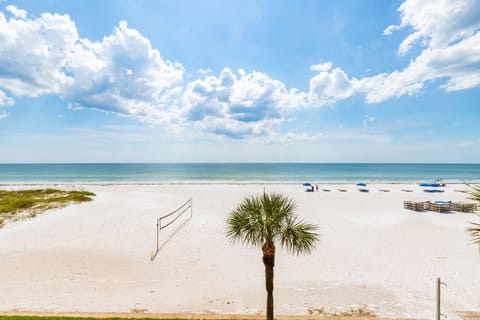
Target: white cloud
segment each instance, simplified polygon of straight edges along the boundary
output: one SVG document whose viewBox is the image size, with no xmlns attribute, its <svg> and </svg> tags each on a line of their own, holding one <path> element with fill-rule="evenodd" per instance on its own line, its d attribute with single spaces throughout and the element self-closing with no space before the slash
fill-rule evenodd
<svg viewBox="0 0 480 320">
<path fill-rule="evenodd" d="M 473 1 L 464 0 L 454 1 L 443 0 L 434 2 L 421 0 L 406 0 L 399 8 L 402 18 L 401 24 L 397 26 L 392 25 L 385 29 L 384 34 L 388 35 L 397 30 L 404 28 L 411 27 L 413 32 L 406 37 L 399 46 L 399 54 L 405 54 L 418 42 L 423 48 L 419 55 L 413 58 L 409 64 L 404 69 L 360 79 L 350 77 L 340 68 L 331 69 L 332 65 L 330 62 L 312 66 L 311 69 L 320 72 L 310 79 L 309 100 L 310 105 L 317 106 L 332 104 L 341 99 L 345 99 L 357 93 L 365 93 L 367 103 L 378 103 L 396 97 L 420 94 L 427 82 L 441 79 L 445 82 L 439 86 L 447 91 L 463 90 L 480 86 L 480 19 L 480 7 Z"/>
<path fill-rule="evenodd" d="M 0 120 L 7 118 L 9 114 L 5 111 L 2 111 L 0 114 Z"/>
<path fill-rule="evenodd" d="M 294 89 L 287 90 L 282 82 L 270 78 L 267 74 L 255 71 L 248 73 L 241 68 L 238 72 L 238 76 L 226 67 L 218 76 L 207 76 L 202 79 L 195 80 L 189 83 L 184 94 L 184 116 L 186 121 L 191 121 L 206 131 L 235 138 L 256 135 L 264 135 L 276 126 L 284 121 L 284 114 L 287 110 L 300 107 L 305 104 L 306 95 Z"/>
<path fill-rule="evenodd" d="M 347 98 L 351 96 L 355 93 L 355 84 L 357 80 L 354 78 L 350 79 L 346 73 L 342 69 L 338 68 L 332 69 L 332 62 L 328 62 L 323 64 L 311 66 L 311 70 L 318 71 L 319 73 L 310 79 L 309 88 L 308 99 L 310 106 L 321 106 L 334 103 L 338 100 Z"/>
<path fill-rule="evenodd" d="M 399 54 L 407 55 L 415 45 L 421 49 L 405 68 L 391 72 L 358 79 L 328 61 L 310 67 L 316 73 L 309 81 L 308 93 L 285 87 L 284 83 L 262 72 L 238 69 L 236 73 L 225 67 L 217 76 L 209 69 L 199 69 L 197 75 L 201 77 L 187 83 L 183 64 L 166 60 L 139 31 L 129 28 L 126 22 L 121 21 L 111 34 L 96 42 L 79 38 L 75 24 L 68 15 L 45 13 L 36 18 L 28 17 L 27 11 L 8 5 L 9 19 L 0 10 L 0 90 L 0 105 L 12 105 L 15 101 L 4 93 L 13 96 L 36 96 L 48 93 L 60 94 L 73 109 L 90 108 L 139 118 L 143 121 L 168 124 L 174 132 L 191 128 L 203 133 L 239 138 L 255 136 L 264 137 L 271 135 L 296 109 L 330 105 L 359 93 L 365 94 L 367 103 L 377 103 L 399 96 L 420 94 L 427 82 L 441 80 L 440 88 L 449 91 L 480 87 L 480 6 L 469 0 L 447 1 L 406 0 L 400 7 L 401 24 L 386 27 L 383 34 L 388 35 L 400 29 L 412 30 L 398 47 Z M 374 119 L 367 116 L 363 121 L 365 126 Z M 302 140 L 302 136 L 291 135 Z"/>
<path fill-rule="evenodd" d="M 15 18 L 24 19 L 27 17 L 27 11 L 23 10 L 24 9 L 19 9 L 16 7 L 12 5 L 8 5 L 7 7 L 6 5 L 6 10 L 10 12 Z"/>
<path fill-rule="evenodd" d="M 158 50 L 152 48 L 150 41 L 144 37 L 136 30 L 128 28 L 127 22 L 122 21 L 110 36 L 106 37 L 100 42 L 91 42 L 85 39 L 80 40 L 74 50 L 73 55 L 67 66 L 73 78 L 73 82 L 65 88 L 64 97 L 75 107 L 85 107 L 114 112 L 126 115 L 134 115 L 149 121 L 162 121 L 171 117 L 171 106 L 175 104 L 175 99 L 179 96 L 180 88 L 176 87 L 183 81 L 184 68 L 181 64 L 162 59 Z"/>
<path fill-rule="evenodd" d="M 182 82 L 184 70 L 182 65 L 162 59 L 158 50 L 152 48 L 150 42 L 137 31 L 129 28 L 125 22 L 121 22 L 111 35 L 106 37 L 100 42 L 91 42 L 87 39 L 79 39 L 74 22 L 66 15 L 44 13 L 39 18 L 26 19 L 21 10 L 9 5 L 9 10 L 15 16 L 7 20 L 4 14 L 0 11 L 0 78 L 0 87 L 8 90 L 14 95 L 36 96 L 47 93 L 61 94 L 70 104 L 72 108 L 85 107 L 137 116 L 148 121 L 162 121 L 172 116 L 170 106 L 175 104 L 175 97 L 179 97 L 181 88 L 174 87 Z"/>
<path fill-rule="evenodd" d="M 309 68 L 313 71 L 324 72 L 328 72 L 332 67 L 332 62 L 328 62 L 324 63 L 315 65 L 313 65 Z"/>
<path fill-rule="evenodd" d="M 390 35 L 394 32 L 392 31 L 398 30 L 401 28 L 399 27 L 401 26 L 391 25 L 385 29 L 383 33 L 385 35 Z"/>
<path fill-rule="evenodd" d="M 419 92 L 423 87 L 423 82 L 411 75 L 411 77 L 406 76 L 405 71 L 400 72 L 396 71 L 390 74 L 381 74 L 368 78 L 364 78 L 358 81 L 356 88 L 357 92 L 362 92 L 366 93 L 366 101 L 369 103 L 378 103 L 393 97 L 399 97 L 405 95 L 413 95 Z"/>
<path fill-rule="evenodd" d="M 389 74 L 381 74 L 368 78 L 361 79 L 357 85 L 357 91 L 367 93 L 367 102 L 371 103 L 380 102 L 395 97 L 418 94 L 424 87 L 424 83 L 438 79 L 448 79 L 441 87 L 448 91 L 467 89 L 480 86 L 480 19 L 480 6 L 475 5 L 475 1 L 462 0 L 456 1 L 443 0 L 439 1 L 406 0 L 399 8 L 403 20 L 399 26 L 390 26 L 383 32 L 388 35 L 401 28 L 411 27 L 414 31 L 406 37 L 399 47 L 399 54 L 406 54 L 414 44 L 421 42 L 424 48 L 418 56 L 411 60 L 410 64 L 402 70 L 393 72 Z"/>
<path fill-rule="evenodd" d="M 476 1 L 468 0 L 455 0 L 457 1 L 445 0 L 432 1 L 426 0 L 407 0 L 398 8 L 401 15 L 401 24 L 397 26 L 392 25 L 387 28 L 384 33 L 388 35 L 394 31 L 402 28 L 411 27 L 413 31 L 401 44 L 399 48 L 399 54 L 406 54 L 416 42 L 421 42 L 427 47 L 433 49 L 439 49 L 448 47 L 454 43 L 470 37 L 476 34 L 480 27 L 480 21 L 478 18 L 480 14 L 480 7 Z"/>
<path fill-rule="evenodd" d="M 384 101 L 392 97 L 398 97 L 404 95 L 411 95 L 419 93 L 423 88 L 425 82 L 432 81 L 438 79 L 449 79 L 440 87 L 448 91 L 452 91 L 472 88 L 480 86 L 480 33 L 472 37 L 443 49 L 426 49 L 402 71 L 396 71 L 390 74 L 382 74 L 369 78 L 362 79 L 359 86 L 360 90 L 367 93 L 367 102 L 371 103 Z"/>
<path fill-rule="evenodd" d="M 1 90 L 0 91 L 0 107 L 3 106 L 11 106 L 15 103 L 13 99 L 9 97 Z"/>
<path fill-rule="evenodd" d="M 78 37 L 75 25 L 67 15 L 62 15 L 46 13 L 35 19 L 25 19 L 11 18 L 7 20 L 4 14 L 0 11 L 0 87 L 7 89 L 15 95 L 22 95 L 37 96 L 44 93 L 61 93 L 61 89 L 73 80 L 64 73 L 64 68 Z"/>
<path fill-rule="evenodd" d="M 402 20 L 401 25 L 391 25 L 383 31 L 386 36 L 397 30 L 410 27 L 413 31 L 402 41 L 399 47 L 399 53 L 403 55 L 409 52 L 414 45 L 420 45 L 423 49 L 404 69 L 360 79 L 349 77 L 342 69 L 338 68 L 331 70 L 332 64 L 329 62 L 312 66 L 312 70 L 319 71 L 319 74 L 311 78 L 310 82 L 309 99 L 310 104 L 315 106 L 334 103 L 338 100 L 347 98 L 357 93 L 365 93 L 367 103 L 378 103 L 396 97 L 419 94 L 424 88 L 426 82 L 441 79 L 445 82 L 439 86 L 447 91 L 468 89 L 480 86 L 480 19 L 480 8 L 475 1 L 463 0 L 453 1 L 443 0 L 439 1 L 415 0 L 406 0 L 399 8 Z"/>
<path fill-rule="evenodd" d="M 212 70 L 210 68 L 206 69 L 201 68 L 197 71 L 199 75 L 204 76 L 210 75 L 212 72 Z"/>
</svg>

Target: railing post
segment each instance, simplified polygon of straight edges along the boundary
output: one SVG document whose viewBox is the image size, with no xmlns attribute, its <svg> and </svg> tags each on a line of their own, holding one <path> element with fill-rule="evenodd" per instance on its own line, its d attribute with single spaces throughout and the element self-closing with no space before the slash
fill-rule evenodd
<svg viewBox="0 0 480 320">
<path fill-rule="evenodd" d="M 440 320 L 441 312 L 440 308 L 441 292 L 441 287 L 440 289 L 441 283 L 440 278 L 437 278 L 436 285 L 436 320 Z"/>
<path fill-rule="evenodd" d="M 161 222 L 160 219 L 161 218 L 157 219 L 157 251 L 158 249 L 158 245 L 160 230 L 160 226 Z"/>
<path fill-rule="evenodd" d="M 440 320 L 442 315 L 443 315 L 441 312 L 441 286 L 442 284 L 446 286 L 448 284 L 441 282 L 441 278 L 437 278 L 436 285 L 436 320 Z"/>
</svg>

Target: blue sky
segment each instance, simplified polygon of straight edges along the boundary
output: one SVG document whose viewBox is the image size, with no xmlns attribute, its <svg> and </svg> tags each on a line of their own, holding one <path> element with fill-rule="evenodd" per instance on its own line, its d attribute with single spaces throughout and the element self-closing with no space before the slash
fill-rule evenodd
<svg viewBox="0 0 480 320">
<path fill-rule="evenodd" d="M 399 1 L 263 1 L 257 0 L 235 1 L 8 1 L 0 1 L 0 162 L 477 162 L 480 158 L 480 6 L 476 0 L 442 1 L 411 0 Z"/>
</svg>

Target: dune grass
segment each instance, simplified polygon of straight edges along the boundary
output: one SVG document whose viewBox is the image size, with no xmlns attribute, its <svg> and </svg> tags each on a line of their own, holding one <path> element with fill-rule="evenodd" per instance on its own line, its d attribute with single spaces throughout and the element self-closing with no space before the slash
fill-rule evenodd
<svg viewBox="0 0 480 320">
<path fill-rule="evenodd" d="M 14 191 L 0 190 L 0 229 L 6 222 L 19 220 L 33 217 L 50 209 L 57 208 L 62 208 L 74 203 L 79 203 L 88 201 L 92 201 L 92 197 L 96 195 L 88 191 L 75 191 L 77 190 L 68 191 L 48 188 L 48 189 L 16 190 Z"/>
</svg>

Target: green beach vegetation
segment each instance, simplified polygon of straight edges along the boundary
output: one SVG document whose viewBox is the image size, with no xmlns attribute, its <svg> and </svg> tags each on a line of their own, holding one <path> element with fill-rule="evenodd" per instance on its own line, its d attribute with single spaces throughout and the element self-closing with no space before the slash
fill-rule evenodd
<svg viewBox="0 0 480 320">
<path fill-rule="evenodd" d="M 299 219 L 294 213 L 296 206 L 295 202 L 288 197 L 278 193 L 264 193 L 260 196 L 251 196 L 244 199 L 230 214 L 227 221 L 227 237 L 233 242 L 238 242 L 262 248 L 263 256 L 262 260 L 265 267 L 265 282 L 267 294 L 266 315 L 267 320 L 274 320 L 273 295 L 273 285 L 276 243 L 278 243 L 292 253 L 296 254 L 309 253 L 315 248 L 315 244 L 319 241 L 318 226 L 306 223 Z"/>
<path fill-rule="evenodd" d="M 84 191 L 72 190 L 68 191 L 48 188 L 48 189 L 16 190 L 12 191 L 6 190 L 0 190 L 0 228 L 7 222 L 30 218 L 33 217 L 50 209 L 58 208 L 62 208 L 74 203 L 79 203 L 88 201 L 92 201 L 92 197 L 96 195 L 88 191 Z"/>
</svg>

